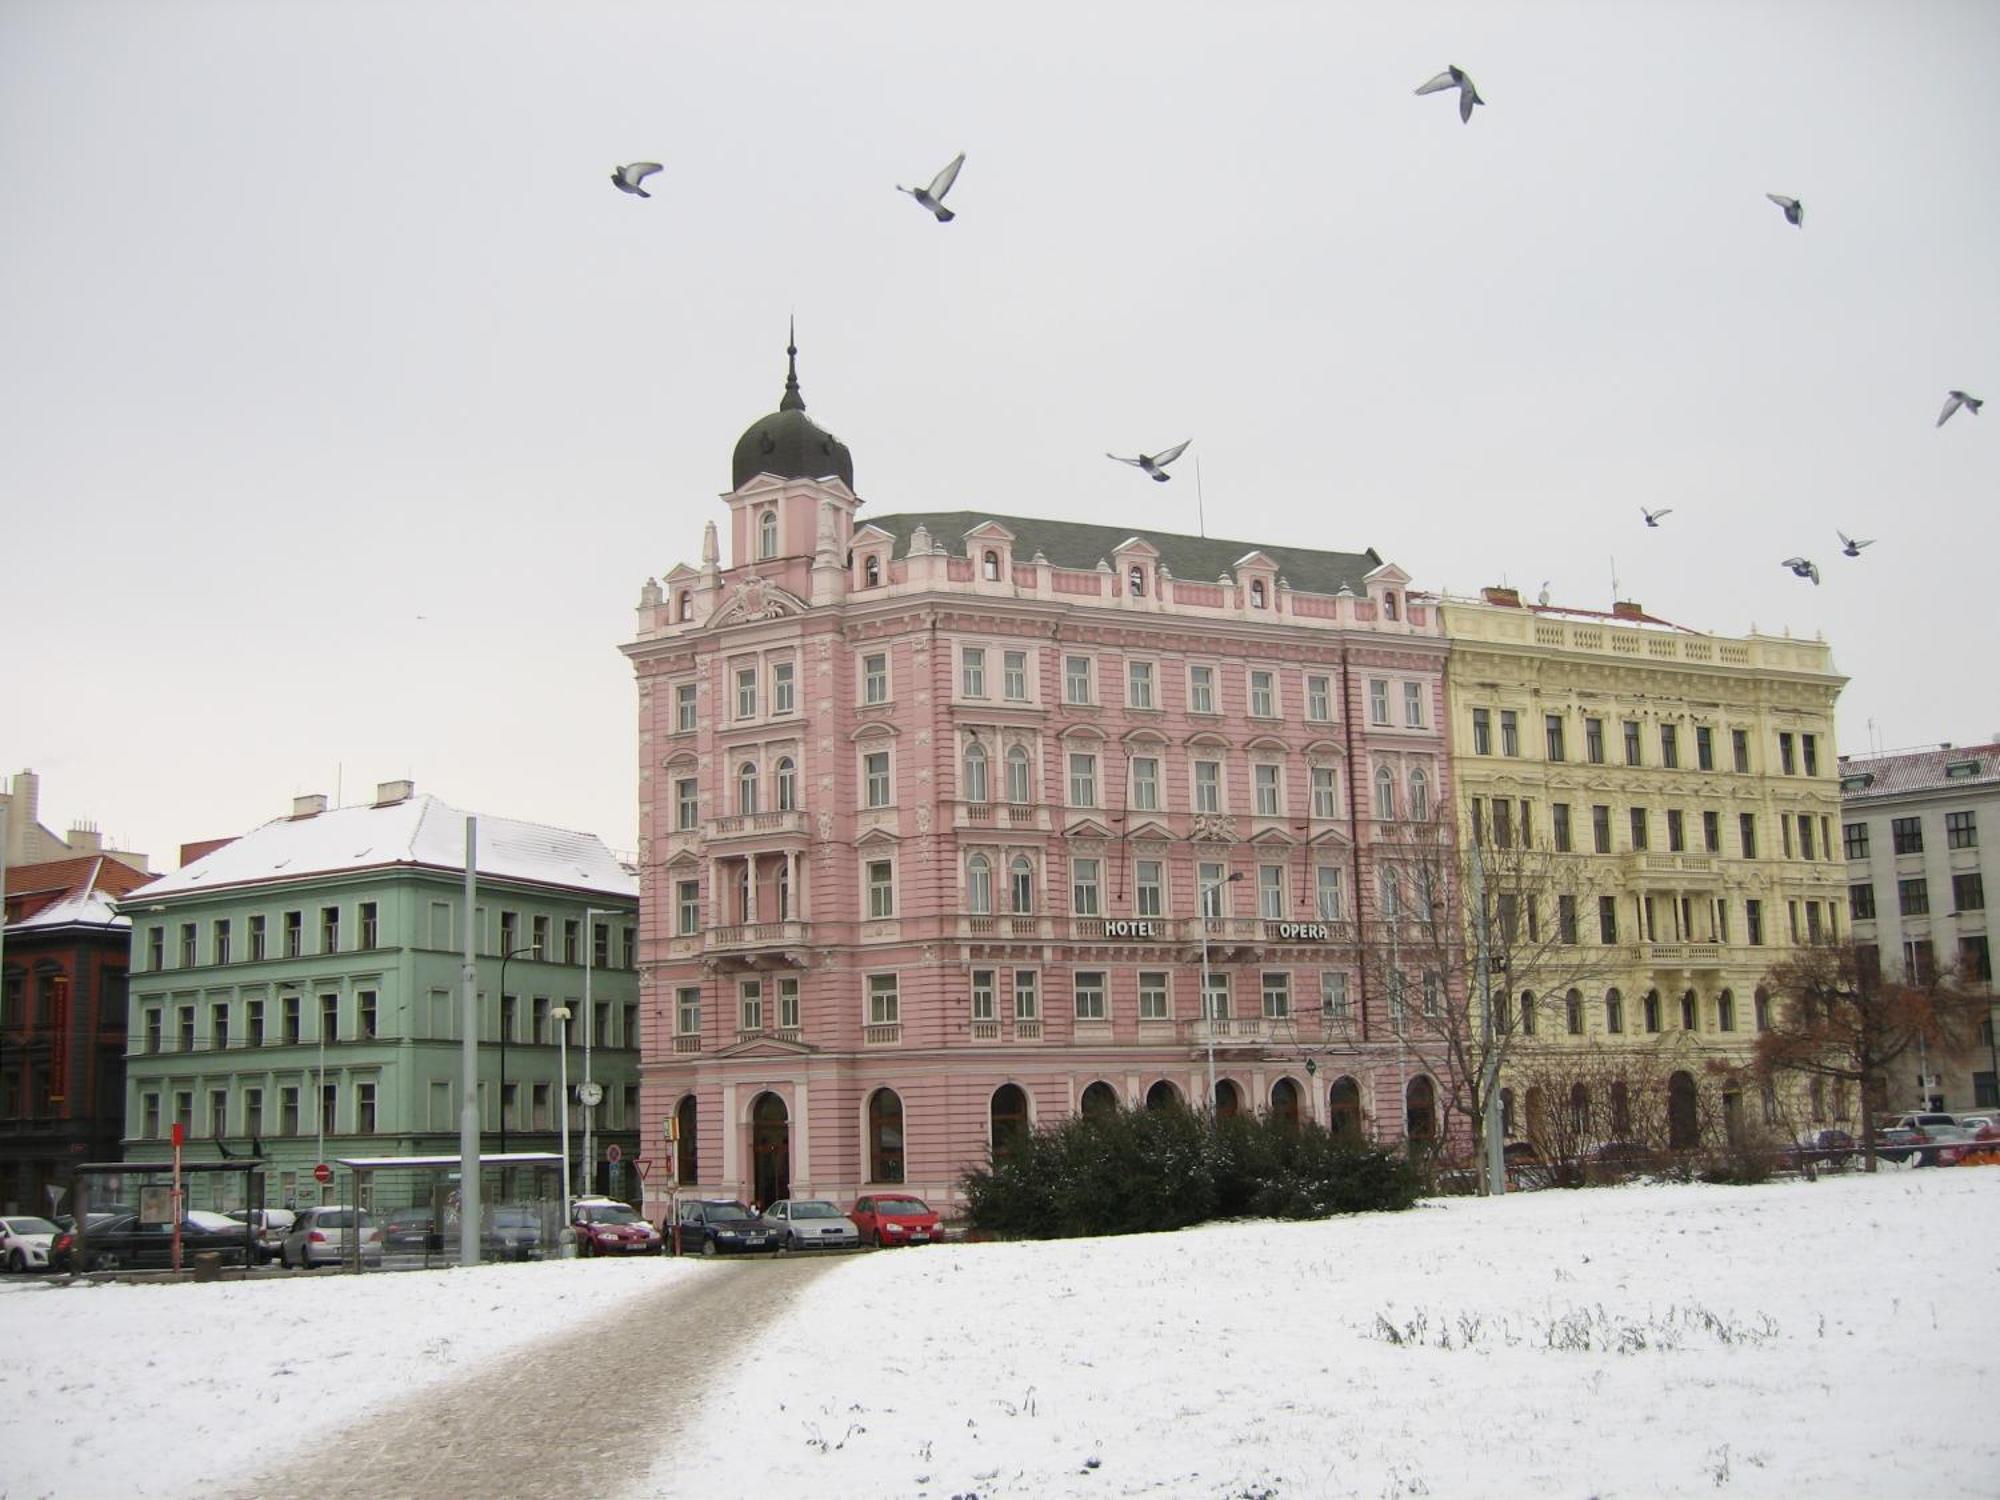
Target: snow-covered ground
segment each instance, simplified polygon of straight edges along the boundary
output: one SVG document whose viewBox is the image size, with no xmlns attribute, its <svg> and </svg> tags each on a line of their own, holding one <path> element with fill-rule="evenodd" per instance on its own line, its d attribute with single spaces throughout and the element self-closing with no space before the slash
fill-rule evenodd
<svg viewBox="0 0 2000 1500">
<path fill-rule="evenodd" d="M 2000 1169 L 1964 1168 L 1740 1188 L 1661 1186 L 1427 1203 L 1411 1213 L 1292 1225 L 1240 1224 L 1117 1240 L 922 1248 L 844 1259 L 750 1350 L 734 1352 L 693 1435 L 635 1472 L 635 1494 L 1350 1496 L 1996 1495 L 2000 1480 Z M 195 1495 L 286 1455 L 366 1409 L 545 1339 L 705 1264 L 582 1262 L 238 1285 L 51 1289 L 14 1285 L 0 1299 L 0 1495 Z"/>
</svg>

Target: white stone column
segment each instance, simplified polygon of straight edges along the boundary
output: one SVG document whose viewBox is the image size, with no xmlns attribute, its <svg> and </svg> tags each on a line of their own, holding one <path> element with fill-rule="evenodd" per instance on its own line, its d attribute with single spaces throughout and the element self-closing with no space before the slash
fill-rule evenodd
<svg viewBox="0 0 2000 1500">
<path fill-rule="evenodd" d="M 721 1092 L 723 1184 L 732 1184 L 739 1190 L 737 1195 L 748 1201 L 749 1194 L 740 1190 L 747 1185 L 742 1175 L 743 1165 L 740 1155 L 741 1146 L 737 1104 L 737 1089 L 735 1083 L 724 1083 Z"/>
<path fill-rule="evenodd" d="M 791 1139 L 793 1150 L 793 1192 L 795 1196 L 801 1192 L 803 1186 L 812 1183 L 811 1167 L 809 1119 L 809 1083 L 801 1076 L 795 1080 L 794 1091 L 795 1105 Z"/>
</svg>

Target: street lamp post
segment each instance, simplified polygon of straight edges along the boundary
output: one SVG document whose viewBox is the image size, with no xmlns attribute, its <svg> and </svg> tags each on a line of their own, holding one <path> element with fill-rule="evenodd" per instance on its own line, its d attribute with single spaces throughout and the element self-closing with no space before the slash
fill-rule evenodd
<svg viewBox="0 0 2000 1500">
<path fill-rule="evenodd" d="M 558 1006 L 551 1013 L 552 1020 L 558 1028 L 559 1044 L 559 1101 L 562 1163 L 561 1178 L 565 1221 L 569 1217 L 571 1194 L 571 1174 L 569 1124 L 569 1103 L 567 1073 L 567 1031 L 571 1013 L 567 1006 Z"/>
<path fill-rule="evenodd" d="M 500 1134 L 500 1148 L 503 1155 L 508 1152 L 507 1069 L 508 1046 L 512 1027 L 507 1008 L 505 981 L 507 966 L 512 957 L 537 951 L 534 943 L 504 952 L 501 963 L 497 1001 L 498 1020 L 500 1033 L 499 1106 Z"/>
<path fill-rule="evenodd" d="M 594 1036 L 594 1009 L 592 1001 L 592 979 L 595 944 L 595 916 L 617 914 L 611 909 L 587 908 L 584 914 L 585 957 L 583 1011 L 584 1078 L 580 1090 L 584 1111 L 584 1142 L 585 1186 L 587 1192 L 595 1192 L 594 1117 L 596 1103 L 601 1093 L 592 1076 L 592 1051 Z"/>
<path fill-rule="evenodd" d="M 1241 871 L 1235 871 L 1198 887 L 1198 905 L 1201 927 L 1202 968 L 1201 972 L 1202 1006 L 1207 1040 L 1208 1106 L 1212 1110 L 1216 1107 L 1215 1022 L 1210 986 L 1208 924 L 1209 918 L 1209 898 L 1223 885 L 1240 881 L 1243 877 Z"/>
</svg>

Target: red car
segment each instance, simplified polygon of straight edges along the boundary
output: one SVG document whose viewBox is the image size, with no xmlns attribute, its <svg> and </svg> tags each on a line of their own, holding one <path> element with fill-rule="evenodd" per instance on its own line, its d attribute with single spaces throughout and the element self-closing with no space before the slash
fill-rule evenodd
<svg viewBox="0 0 2000 1500">
<path fill-rule="evenodd" d="M 921 1199 L 901 1194 L 863 1196 L 855 1202 L 848 1216 L 860 1230 L 863 1242 L 880 1248 L 893 1245 L 937 1242 L 943 1239 L 940 1216 Z"/>
<path fill-rule="evenodd" d="M 573 1224 L 577 1253 L 581 1256 L 637 1254 L 656 1254 L 662 1251 L 661 1235 L 627 1204 L 607 1200 L 583 1200 L 575 1206 Z"/>
</svg>

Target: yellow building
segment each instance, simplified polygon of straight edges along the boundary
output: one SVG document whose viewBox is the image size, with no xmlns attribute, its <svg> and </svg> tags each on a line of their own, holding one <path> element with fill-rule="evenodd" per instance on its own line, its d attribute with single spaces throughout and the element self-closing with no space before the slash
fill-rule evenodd
<svg viewBox="0 0 2000 1500">
<path fill-rule="evenodd" d="M 1480 600 L 1444 600 L 1450 739 L 1458 833 L 1514 874 L 1502 920 L 1525 930 L 1513 946 L 1532 958 L 1492 977 L 1496 1016 L 1517 1032 L 1504 1072 L 1517 1080 L 1531 1058 L 1557 1044 L 1623 1054 L 1639 1048 L 1657 1055 L 1689 1098 L 1676 1103 L 1675 1136 L 1690 1128 L 1693 1091 L 1714 1059 L 1744 1060 L 1767 1016 L 1760 987 L 1773 964 L 1796 944 L 1845 939 L 1846 868 L 1840 851 L 1841 797 L 1833 711 L 1843 683 L 1825 642 L 1755 634 L 1738 639 L 1689 631 L 1622 602 L 1610 613 L 1522 603 L 1514 590 L 1485 589 Z M 1606 1117 L 1590 1133 L 1602 1139 L 1627 1133 Z M 1765 1100 L 1766 1122 L 1778 1124 L 1775 1101 Z M 1733 1092 L 1721 1102 L 1733 1113 L 1743 1107 Z"/>
</svg>

